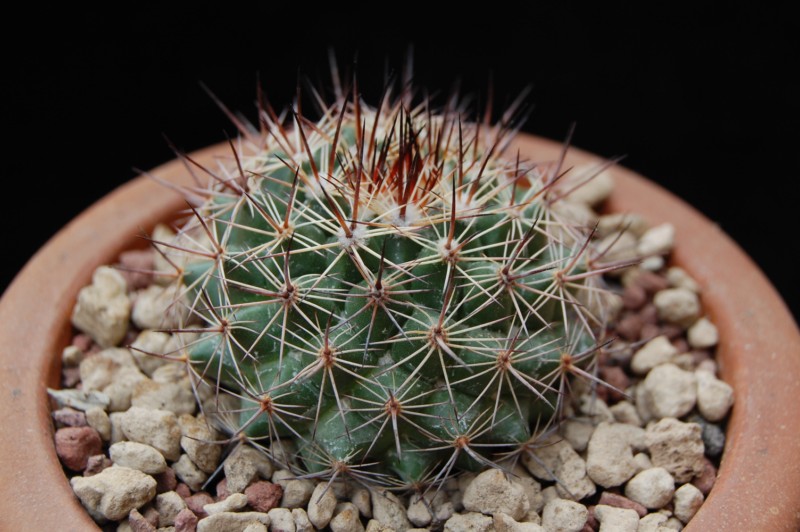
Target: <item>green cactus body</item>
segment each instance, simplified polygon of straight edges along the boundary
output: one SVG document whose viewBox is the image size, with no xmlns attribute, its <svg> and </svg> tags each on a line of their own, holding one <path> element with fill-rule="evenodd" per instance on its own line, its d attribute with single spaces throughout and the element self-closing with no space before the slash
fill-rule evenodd
<svg viewBox="0 0 800 532">
<path fill-rule="evenodd" d="M 262 134 L 246 131 L 233 166 L 213 180 L 205 203 L 184 230 L 204 252 L 191 254 L 182 279 L 206 331 L 187 349 L 192 370 L 238 400 L 236 432 L 273 447 L 285 439 L 295 442 L 294 468 L 322 476 L 344 470 L 396 485 L 411 485 L 444 478 L 456 468 L 474 469 L 493 464 L 494 455 L 521 447 L 559 418 L 569 365 L 590 368 L 600 319 L 578 304 L 578 293 L 596 279 L 576 274 L 587 271 L 584 231 L 558 218 L 548 201 L 549 174 L 531 165 L 501 158 L 512 132 L 501 127 L 461 123 L 454 113 L 435 115 L 424 106 L 409 110 L 399 102 L 375 110 L 359 104 L 338 102 L 315 124 L 297 119 L 293 129 L 283 129 L 264 112 Z"/>
</svg>

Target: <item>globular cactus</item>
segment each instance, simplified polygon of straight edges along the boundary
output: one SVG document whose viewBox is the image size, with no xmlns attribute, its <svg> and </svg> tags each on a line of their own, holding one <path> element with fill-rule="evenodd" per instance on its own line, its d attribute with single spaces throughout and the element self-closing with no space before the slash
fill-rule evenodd
<svg viewBox="0 0 800 532">
<path fill-rule="evenodd" d="M 454 100 L 437 112 L 426 102 L 411 107 L 407 95 L 394 99 L 388 93 L 377 108 L 340 96 L 314 123 L 296 113 L 287 120 L 261 104 L 258 129 L 236 120 L 243 134 L 233 146 L 230 164 L 208 171 L 209 187 L 192 193 L 203 196 L 176 245 L 190 258 L 179 268 L 194 315 L 202 332 L 187 348 L 191 370 L 239 403 L 225 414 L 236 435 L 258 442 L 291 464 L 297 473 L 333 477 L 344 474 L 385 485 L 414 486 L 440 481 L 455 471 L 495 465 L 499 455 L 523 449 L 562 418 L 571 374 L 597 381 L 592 375 L 605 318 L 601 309 L 603 256 L 591 247 L 591 232 L 558 207 L 567 191 L 557 186 L 565 169 L 557 161 L 536 165 L 514 153 L 512 140 L 518 121 L 512 108 L 498 124 L 463 120 L 464 108 Z"/>
</svg>

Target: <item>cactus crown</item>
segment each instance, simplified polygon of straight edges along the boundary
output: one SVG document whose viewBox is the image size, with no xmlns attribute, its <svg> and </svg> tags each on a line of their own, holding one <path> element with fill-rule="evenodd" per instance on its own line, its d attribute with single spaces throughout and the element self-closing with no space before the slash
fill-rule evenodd
<svg viewBox="0 0 800 532">
<path fill-rule="evenodd" d="M 496 124 L 463 120 L 465 108 L 456 98 L 436 112 L 427 101 L 412 106 L 407 92 L 394 97 L 388 91 L 376 108 L 342 95 L 314 122 L 296 113 L 279 116 L 265 103 L 259 107 L 259 129 L 235 120 L 243 135 L 232 146 L 231 160 L 208 172 L 209 186 L 191 193 L 202 196 L 172 249 L 181 249 L 185 260 L 180 269 L 196 325 L 186 326 L 202 332 L 187 347 L 189 366 L 202 380 L 214 382 L 213 402 L 235 435 L 259 443 L 297 474 L 334 478 L 341 475 L 394 487 L 432 485 L 458 470 L 495 466 L 501 453 L 522 451 L 562 418 L 570 374 L 591 377 L 604 320 L 600 306 L 602 258 L 591 246 L 591 233 L 560 208 L 565 191 L 556 185 L 564 171 L 558 161 L 535 164 L 520 157 L 513 148 L 513 134 L 520 122 L 513 108 Z"/>
</svg>

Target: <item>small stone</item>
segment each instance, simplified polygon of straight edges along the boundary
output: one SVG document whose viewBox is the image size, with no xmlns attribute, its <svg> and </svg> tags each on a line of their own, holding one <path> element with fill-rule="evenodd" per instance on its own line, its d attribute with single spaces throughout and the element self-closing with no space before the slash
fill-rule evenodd
<svg viewBox="0 0 800 532">
<path fill-rule="evenodd" d="M 55 434 L 55 444 L 56 452 L 62 463 L 66 467 L 74 471 L 81 471 L 85 469 L 90 456 L 96 455 L 102 453 L 102 441 L 98 433 L 90 427 L 64 427 L 57 430 Z"/>
<path fill-rule="evenodd" d="M 105 469 L 112 466 L 113 462 L 104 454 L 99 454 L 88 457 L 86 468 L 83 471 L 83 476 L 88 477 L 96 475 Z"/>
<path fill-rule="evenodd" d="M 244 491 L 249 505 L 255 510 L 261 512 L 268 512 L 273 508 L 277 507 L 281 501 L 283 495 L 283 491 L 280 485 L 274 484 L 268 481 L 256 481 L 248 486 Z"/>
<path fill-rule="evenodd" d="M 644 399 L 650 412 L 657 418 L 680 417 L 690 412 L 695 406 L 697 399 L 697 385 L 694 373 L 683 370 L 671 363 L 666 363 L 652 369 L 648 374 L 642 384 L 644 388 Z"/>
<path fill-rule="evenodd" d="M 659 512 L 654 512 L 642 517 L 639 522 L 639 527 L 637 532 L 665 532 L 669 530 L 665 525 L 668 519 L 668 516 Z"/>
<path fill-rule="evenodd" d="M 600 216 L 597 227 L 597 231 L 600 236 L 605 236 L 613 232 L 625 231 L 633 234 L 634 236 L 639 237 L 648 229 L 648 225 L 645 219 L 641 215 L 633 213 L 613 213 Z"/>
<path fill-rule="evenodd" d="M 650 422 L 655 417 L 649 408 L 647 399 L 647 393 L 643 384 L 641 381 L 638 385 L 632 386 L 633 390 L 629 389 L 629 393 L 633 394 L 635 406 L 637 413 L 644 424 Z"/>
<path fill-rule="evenodd" d="M 678 288 L 684 288 L 695 292 L 699 292 L 700 288 L 696 281 L 684 270 L 679 267 L 670 267 L 666 273 L 666 277 L 669 282 L 671 287 Z"/>
<path fill-rule="evenodd" d="M 124 519 L 133 509 L 141 507 L 155 496 L 156 481 L 142 472 L 123 467 L 110 467 L 91 477 L 74 477 L 70 479 L 70 483 L 76 495 L 90 514 L 98 521 L 102 522 L 106 520 L 117 521 Z"/>
<path fill-rule="evenodd" d="M 176 515 L 174 520 L 175 532 L 195 532 L 199 518 L 190 510 L 187 508 L 182 510 Z"/>
<path fill-rule="evenodd" d="M 542 519 L 542 526 L 550 532 L 578 532 L 582 530 L 588 518 L 589 514 L 586 506 L 573 501 L 562 499 L 554 499 L 546 504 L 543 510 Z"/>
<path fill-rule="evenodd" d="M 315 487 L 314 483 L 307 479 L 293 479 L 285 482 L 283 486 L 283 497 L 281 502 L 281 506 L 287 508 L 300 508 L 306 506 L 310 499 Z"/>
<path fill-rule="evenodd" d="M 704 447 L 704 452 L 707 457 L 715 458 L 721 455 L 724 449 L 726 438 L 723 429 L 718 425 L 710 422 L 701 416 L 697 415 L 691 415 L 686 421 L 690 423 L 695 423 L 701 426 L 702 431 L 701 435 Z"/>
<path fill-rule="evenodd" d="M 358 509 L 360 514 L 364 517 L 370 518 L 372 517 L 371 506 L 371 497 L 368 489 L 361 487 L 354 487 L 350 496 L 350 500 Z"/>
<path fill-rule="evenodd" d="M 610 409 L 616 421 L 620 423 L 628 424 L 639 427 L 643 425 L 642 421 L 634 405 L 628 401 L 623 400 L 610 407 Z"/>
<path fill-rule="evenodd" d="M 673 502 L 673 513 L 682 523 L 686 524 L 693 517 L 704 501 L 704 497 L 702 493 L 698 488 L 691 484 L 684 484 L 675 491 Z"/>
<path fill-rule="evenodd" d="M 607 488 L 621 485 L 635 474 L 636 465 L 633 460 L 633 454 L 629 440 L 627 430 L 633 426 L 620 424 L 603 422 L 597 426 L 587 447 L 586 469 L 589 476 L 596 483 Z"/>
<path fill-rule="evenodd" d="M 107 266 L 101 266 L 93 273 L 92 284 L 81 289 L 78 295 L 76 304 L 72 313 L 72 323 L 78 329 L 86 333 L 102 347 L 111 347 L 117 345 L 126 334 L 131 311 L 131 302 L 127 295 L 127 288 L 125 280 L 119 272 Z"/>
<path fill-rule="evenodd" d="M 110 401 L 107 409 L 111 412 L 123 412 L 128 410 L 131 406 L 131 399 L 136 385 L 143 381 L 147 380 L 147 377 L 135 366 L 121 368 L 115 373 L 113 381 L 102 390 L 109 396 Z"/>
<path fill-rule="evenodd" d="M 134 509 L 130 511 L 128 518 L 128 524 L 132 532 L 156 532 L 156 526 L 149 522 L 138 510 Z"/>
<path fill-rule="evenodd" d="M 673 517 L 669 517 L 664 525 L 667 530 L 671 530 L 680 531 L 684 529 L 683 524 L 677 518 Z"/>
<path fill-rule="evenodd" d="M 214 472 L 219 464 L 222 447 L 215 441 L 219 439 L 219 434 L 207 421 L 204 415 L 200 414 L 196 418 L 188 414 L 184 414 L 178 419 L 182 435 L 180 441 L 181 447 L 189 457 L 201 471 L 210 474 Z"/>
<path fill-rule="evenodd" d="M 94 406 L 87 409 L 85 413 L 85 417 L 88 425 L 97 431 L 101 438 L 105 441 L 109 441 L 111 438 L 111 434 L 112 430 L 110 418 L 104 409 L 98 406 Z"/>
<path fill-rule="evenodd" d="M 647 291 L 641 286 L 635 283 L 628 286 L 623 290 L 622 299 L 624 308 L 631 310 L 639 310 L 647 301 Z M 629 316 L 636 316 L 634 313 Z"/>
<path fill-rule="evenodd" d="M 493 514 L 493 524 L 495 532 L 547 532 L 544 528 L 537 523 L 529 522 L 517 522 L 507 515 L 502 513 Z"/>
<path fill-rule="evenodd" d="M 131 405 L 146 408 L 171 411 L 177 415 L 193 414 L 196 408 L 196 400 L 188 379 L 183 382 L 171 383 L 161 383 L 147 379 L 143 379 L 134 386 L 131 396 Z"/>
<path fill-rule="evenodd" d="M 258 512 L 221 512 L 201 519 L 197 524 L 197 532 L 244 532 L 247 526 L 254 522 L 258 522 L 268 527 L 270 523 L 269 516 L 266 514 Z"/>
<path fill-rule="evenodd" d="M 199 469 L 186 454 L 181 454 L 179 460 L 173 463 L 172 467 L 177 477 L 194 491 L 199 491 L 202 487 L 208 478 L 208 475 Z"/>
<path fill-rule="evenodd" d="M 657 366 L 668 362 L 678 353 L 667 337 L 662 335 L 655 337 L 635 352 L 631 361 L 631 370 L 635 373 L 642 375 L 647 373 Z"/>
<path fill-rule="evenodd" d="M 655 294 L 653 301 L 658 311 L 659 317 L 665 321 L 679 325 L 683 327 L 688 327 L 696 321 L 700 313 L 700 304 L 699 299 L 696 293 L 684 288 L 669 288 L 661 291 Z"/>
<path fill-rule="evenodd" d="M 120 267 L 118 270 L 125 280 L 129 289 L 133 290 L 147 286 L 153 283 L 154 253 L 153 249 L 145 249 L 141 250 L 130 250 L 122 252 L 119 257 L 119 263 Z"/>
<path fill-rule="evenodd" d="M 658 509 L 663 507 L 672 499 L 674 492 L 674 485 L 675 481 L 666 469 L 659 467 L 655 467 L 636 474 L 627 484 L 625 488 L 625 496 L 634 501 L 650 509 Z"/>
<path fill-rule="evenodd" d="M 656 423 L 648 426 L 645 435 L 646 443 L 654 466 L 666 469 L 674 478 L 676 482 L 683 483 L 687 482 L 703 471 L 704 463 L 704 447 L 701 434 L 702 430 L 700 426 L 695 423 L 685 423 L 673 418 L 665 418 Z"/>
<path fill-rule="evenodd" d="M 207 492 L 197 492 L 187 497 L 183 497 L 188 509 L 195 513 L 200 518 L 207 516 L 207 514 L 204 509 L 205 505 L 215 502 L 213 498 Z"/>
<path fill-rule="evenodd" d="M 480 513 L 472 512 L 464 512 L 466 513 L 455 514 L 444 524 L 444 532 L 493 532 L 493 521 L 492 517 L 484 515 Z"/>
<path fill-rule="evenodd" d="M 431 506 L 431 497 L 427 496 L 424 498 L 416 492 L 410 499 L 407 511 L 407 517 L 412 524 L 419 527 L 424 527 L 429 525 L 433 518 L 428 506 Z"/>
<path fill-rule="evenodd" d="M 124 433 L 123 426 L 126 412 L 110 412 L 108 415 L 111 426 L 111 436 L 109 440 L 110 445 L 121 441 L 127 441 L 127 438 Z"/>
<path fill-rule="evenodd" d="M 168 460 L 177 460 L 180 456 L 180 445 L 181 431 L 174 413 L 162 410 L 147 409 L 139 407 L 131 407 L 122 417 L 122 429 L 125 435 L 129 440 L 150 445 L 160 452 Z"/>
<path fill-rule="evenodd" d="M 250 458 L 262 454 L 252 447 L 247 445 L 241 444 L 225 459 L 224 468 L 228 490 L 233 493 L 242 493 L 245 489 L 258 476 L 258 469 L 256 463 Z"/>
<path fill-rule="evenodd" d="M 629 314 L 618 321 L 616 325 L 616 333 L 622 338 L 629 341 L 637 341 L 641 336 L 641 331 L 644 324 L 642 318 L 637 314 Z"/>
<path fill-rule="evenodd" d="M 157 493 L 163 493 L 176 490 L 178 484 L 177 482 L 177 478 L 174 471 L 171 467 L 167 467 L 164 472 L 152 476 L 157 482 Z"/>
<path fill-rule="evenodd" d="M 592 420 L 589 418 L 576 417 L 567 419 L 559 429 L 559 433 L 569 442 L 573 449 L 579 452 L 583 452 L 586 448 L 595 428 Z"/>
<path fill-rule="evenodd" d="M 161 473 L 165 471 L 167 467 L 166 462 L 162 454 L 152 447 L 148 445 L 130 441 L 114 443 L 109 448 L 109 455 L 116 465 L 122 466 L 138 470 L 151 475 Z"/>
<path fill-rule="evenodd" d="M 142 372 L 151 377 L 155 370 L 169 362 L 167 359 L 158 355 L 166 355 L 168 351 L 167 347 L 172 337 L 167 333 L 151 330 L 143 330 L 137 337 L 131 345 L 131 353 Z"/>
<path fill-rule="evenodd" d="M 337 503 L 336 498 L 332 490 L 328 489 L 327 483 L 320 483 L 315 488 L 308 503 L 307 512 L 310 521 L 317 529 L 321 529 L 327 526 L 331 519 Z"/>
<path fill-rule="evenodd" d="M 650 256 L 641 260 L 638 267 L 645 271 L 651 272 L 655 272 L 660 270 L 664 268 L 665 263 L 665 259 L 661 256 Z"/>
<path fill-rule="evenodd" d="M 637 532 L 640 517 L 635 510 L 601 504 L 594 507 L 594 514 L 600 523 L 600 532 Z"/>
<path fill-rule="evenodd" d="M 232 493 L 226 498 L 217 502 L 207 504 L 202 507 L 208 516 L 225 512 L 235 512 L 245 507 L 248 502 L 247 496 L 241 493 Z"/>
<path fill-rule="evenodd" d="M 501 470 L 495 469 L 490 469 L 478 475 L 469 485 L 464 493 L 463 502 L 464 508 L 468 511 L 480 512 L 485 514 L 504 513 L 516 520 L 522 519 L 527 513 L 530 507 L 528 499 L 523 489 L 509 480 Z"/>
<path fill-rule="evenodd" d="M 674 244 L 675 232 L 674 225 L 666 223 L 648 229 L 639 240 L 637 251 L 641 256 L 661 255 L 668 254 L 671 250 Z"/>
<path fill-rule="evenodd" d="M 270 531 L 275 532 L 296 532 L 297 528 L 293 514 L 289 509 L 283 508 L 274 508 L 268 511 L 268 515 L 270 520 Z"/>
<path fill-rule="evenodd" d="M 697 320 L 687 331 L 687 337 L 690 347 L 697 349 L 704 349 L 713 347 L 718 344 L 719 336 L 716 326 L 706 318 L 704 317 Z"/>
<path fill-rule="evenodd" d="M 608 491 L 603 491 L 597 504 L 632 510 L 637 513 L 637 519 L 648 514 L 647 508 L 636 502 L 621 495 Z"/>
<path fill-rule="evenodd" d="M 704 457 L 703 462 L 703 468 L 700 474 L 699 474 L 692 479 L 691 483 L 697 487 L 704 496 L 708 496 L 716 481 L 717 471 L 715 466 L 711 461 Z"/>
<path fill-rule="evenodd" d="M 174 525 L 176 518 L 181 511 L 187 508 L 186 504 L 181 496 L 177 493 L 173 491 L 157 494 L 155 502 L 155 507 L 158 512 L 159 517 L 158 522 L 158 527 L 170 526 Z"/>
<path fill-rule="evenodd" d="M 372 516 L 381 523 L 400 531 L 413 527 L 407 517 L 406 511 L 401 501 L 393 493 L 386 491 L 372 490 L 371 494 L 372 506 Z M 312 501 L 314 500 L 314 496 L 312 496 Z"/>
<path fill-rule="evenodd" d="M 82 389 L 87 390 L 102 390 L 114 381 L 118 372 L 123 368 L 132 368 L 137 369 L 133 358 L 128 349 L 112 347 L 103 350 L 92 356 L 85 358 L 79 366 L 80 370 L 82 385 Z"/>
<path fill-rule="evenodd" d="M 60 428 L 65 426 L 74 427 L 84 427 L 88 425 L 86 415 L 82 412 L 69 407 L 63 407 L 51 413 L 56 426 Z"/>
<path fill-rule="evenodd" d="M 630 379 L 622 368 L 618 366 L 600 366 L 600 378 L 608 385 L 603 387 L 608 391 L 608 398 L 609 402 L 616 402 L 625 398 L 624 392 L 630 385 Z"/>
<path fill-rule="evenodd" d="M 723 381 L 717 378 L 711 373 L 704 371 L 699 371 L 695 373 L 697 386 L 697 405 L 701 415 L 709 421 L 713 422 L 722 420 L 728 413 L 734 401 L 733 388 Z"/>
<path fill-rule="evenodd" d="M 262 523 L 258 522 L 251 522 L 246 525 L 242 532 L 268 532 L 267 526 Z M 272 528 L 272 523 L 271 526 Z"/>
<path fill-rule="evenodd" d="M 141 329 L 167 329 L 181 327 L 189 314 L 187 300 L 182 293 L 185 289 L 175 284 L 165 287 L 154 284 L 137 292 L 133 306 L 131 318 L 135 325 Z"/>
<path fill-rule="evenodd" d="M 556 478 L 560 481 L 555 488 L 559 496 L 572 498 L 579 500 L 594 494 L 596 489 L 594 484 L 586 473 L 586 463 L 567 442 L 551 436 L 531 447 L 529 452 L 523 454 L 523 464 L 533 476 L 543 480 L 551 481 Z"/>
<path fill-rule="evenodd" d="M 337 504 L 334 515 L 329 524 L 331 532 L 364 532 L 364 527 L 359 518 L 359 512 L 355 505 L 349 502 Z"/>
<path fill-rule="evenodd" d="M 649 456 L 645 453 L 638 453 L 634 455 L 634 462 L 636 466 L 636 473 L 653 467 L 652 463 Z"/>
<path fill-rule="evenodd" d="M 83 351 L 78 347 L 74 345 L 67 345 L 62 351 L 62 367 L 77 367 L 83 359 L 85 355 Z"/>
<path fill-rule="evenodd" d="M 637 246 L 637 240 L 635 236 L 628 232 L 622 233 L 612 233 L 602 239 L 597 243 L 596 248 L 603 251 L 603 261 L 616 262 L 631 261 L 637 258 L 636 250 Z"/>
<path fill-rule="evenodd" d="M 295 508 L 290 511 L 294 520 L 295 528 L 296 532 L 312 532 L 315 530 L 308 517 L 306 510 L 299 508 Z"/>
<path fill-rule="evenodd" d="M 558 183 L 558 191 L 573 202 L 583 203 L 591 207 L 597 206 L 610 196 L 614 187 L 614 181 L 611 170 L 601 165 L 587 164 L 576 167 L 564 175 Z"/>
</svg>

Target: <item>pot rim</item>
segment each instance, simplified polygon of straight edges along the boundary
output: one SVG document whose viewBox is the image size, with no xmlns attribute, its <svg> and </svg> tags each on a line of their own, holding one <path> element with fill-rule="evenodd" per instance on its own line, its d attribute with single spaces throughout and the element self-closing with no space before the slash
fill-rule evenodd
<svg viewBox="0 0 800 532">
<path fill-rule="evenodd" d="M 676 245 L 671 262 L 684 268 L 699 282 L 705 311 L 721 331 L 717 357 L 722 378 L 734 387 L 735 403 L 728 425 L 726 446 L 715 487 L 686 530 L 800 530 L 800 419 L 789 405 L 800 395 L 800 332 L 787 307 L 760 269 L 718 226 L 671 193 L 622 166 L 610 169 L 616 184 L 607 210 L 638 213 L 653 225 L 670 221 L 676 228 Z M 27 264 L 4 293 L 0 303 L 0 421 L 0 479 L 0 528 L 71 530 L 99 530 L 73 494 L 55 452 L 46 387 L 60 386 L 60 352 L 70 339 L 69 317 L 79 289 L 87 284 L 95 267 L 112 262 L 121 252 L 143 242 L 136 236 L 171 218 L 186 204 L 178 193 L 166 193 L 163 185 L 143 175 L 114 190 L 59 231 Z M 556 160 L 563 146 L 559 143 L 520 133 L 510 148 L 534 160 Z M 150 175 L 174 184 L 192 185 L 191 176 L 181 161 L 175 159 L 155 169 Z M 195 152 L 190 156 L 202 165 L 214 166 L 220 158 L 230 159 L 230 144 L 222 143 Z M 602 158 L 572 147 L 566 157 L 566 165 L 602 162 Z M 32 465 L 46 482 L 32 482 L 24 477 Z"/>
</svg>

